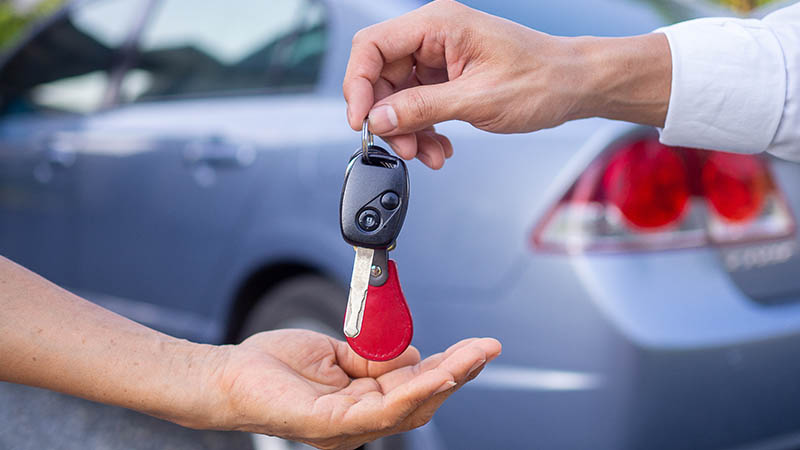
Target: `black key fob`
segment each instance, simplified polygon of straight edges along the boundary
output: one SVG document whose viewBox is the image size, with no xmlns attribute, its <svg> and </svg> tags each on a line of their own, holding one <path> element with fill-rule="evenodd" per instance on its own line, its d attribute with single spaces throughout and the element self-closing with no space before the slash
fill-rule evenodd
<svg viewBox="0 0 800 450">
<path fill-rule="evenodd" d="M 343 238 L 350 244 L 358 247 L 375 248 L 387 248 L 395 241 L 402 227 L 408 206 L 409 186 L 407 167 L 403 160 L 390 154 L 385 149 L 371 144 L 365 153 L 360 149 L 352 156 L 346 170 L 340 204 L 340 225 Z"/>
</svg>

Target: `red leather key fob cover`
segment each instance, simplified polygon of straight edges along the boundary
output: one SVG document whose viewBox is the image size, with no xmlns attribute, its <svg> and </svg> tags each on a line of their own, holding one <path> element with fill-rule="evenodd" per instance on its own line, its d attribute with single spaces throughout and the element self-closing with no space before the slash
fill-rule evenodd
<svg viewBox="0 0 800 450">
<path fill-rule="evenodd" d="M 413 325 L 410 312 L 399 282 L 396 265 L 393 260 L 388 260 L 388 280 L 381 286 L 369 286 L 363 314 L 363 319 L 360 332 L 355 338 L 346 338 L 350 346 L 357 354 L 367 359 L 375 361 L 386 361 L 398 357 L 409 345 L 413 335 Z"/>
</svg>

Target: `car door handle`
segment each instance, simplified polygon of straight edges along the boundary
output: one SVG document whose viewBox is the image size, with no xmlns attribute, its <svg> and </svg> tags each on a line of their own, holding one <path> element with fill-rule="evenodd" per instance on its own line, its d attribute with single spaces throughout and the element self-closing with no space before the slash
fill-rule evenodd
<svg viewBox="0 0 800 450">
<path fill-rule="evenodd" d="M 43 184 L 47 184 L 52 181 L 58 171 L 72 167 L 76 160 L 76 153 L 75 148 L 70 140 L 52 139 L 46 142 L 42 151 L 42 158 L 34 165 L 32 174 L 35 180 Z"/>
<path fill-rule="evenodd" d="M 213 138 L 199 140 L 191 142 L 187 145 L 184 154 L 184 159 L 188 166 L 204 166 L 216 168 L 243 168 L 249 166 L 254 162 L 256 155 L 254 147 L 248 144 L 241 144 L 233 143 L 222 138 L 212 137 Z"/>
<path fill-rule="evenodd" d="M 65 140 L 55 139 L 47 143 L 44 154 L 44 159 L 46 163 L 54 167 L 67 168 L 72 167 L 76 160 L 76 153 L 75 148 L 72 142 Z"/>
</svg>

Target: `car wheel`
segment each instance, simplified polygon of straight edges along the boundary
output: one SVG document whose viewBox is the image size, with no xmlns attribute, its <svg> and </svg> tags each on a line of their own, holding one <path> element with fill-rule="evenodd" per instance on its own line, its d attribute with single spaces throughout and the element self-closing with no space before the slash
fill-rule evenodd
<svg viewBox="0 0 800 450">
<path fill-rule="evenodd" d="M 286 328 L 300 328 L 319 332 L 338 339 L 342 339 L 342 321 L 347 298 L 347 290 L 338 284 L 317 275 L 305 275 L 295 277 L 281 283 L 262 296 L 249 313 L 238 336 L 238 342 L 253 334 L 264 331 Z M 313 448 L 304 444 L 261 435 L 253 435 L 253 445 L 256 450 L 283 450 L 308 449 Z M 361 448 L 368 450 L 402 450 L 407 448 L 402 435 L 396 435 L 377 440 Z"/>
</svg>

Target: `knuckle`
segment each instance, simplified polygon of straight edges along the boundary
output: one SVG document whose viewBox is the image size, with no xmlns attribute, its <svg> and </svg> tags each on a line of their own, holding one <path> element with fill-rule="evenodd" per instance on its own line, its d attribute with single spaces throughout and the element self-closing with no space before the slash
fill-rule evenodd
<svg viewBox="0 0 800 450">
<path fill-rule="evenodd" d="M 409 93 L 409 106 L 413 115 L 423 120 L 426 120 L 432 117 L 434 110 L 434 106 L 432 102 L 428 97 L 424 95 L 418 90 L 411 90 Z"/>
<path fill-rule="evenodd" d="M 362 29 L 356 32 L 353 37 L 351 42 L 353 46 L 357 46 L 369 41 L 369 36 L 371 33 L 370 31 L 372 27 L 371 26 Z"/>
<path fill-rule="evenodd" d="M 351 41 L 352 46 L 356 46 L 363 42 L 364 38 L 364 29 L 361 29 L 353 35 L 353 37 Z"/>
<path fill-rule="evenodd" d="M 458 4 L 459 3 L 454 0 L 436 0 L 432 3 L 436 6 L 442 8 L 452 8 L 453 6 Z"/>
<path fill-rule="evenodd" d="M 477 47 L 481 44 L 482 40 L 479 36 L 476 35 L 476 30 L 470 27 L 463 27 L 453 30 L 454 39 L 461 44 L 467 54 L 477 53 Z"/>
<path fill-rule="evenodd" d="M 468 7 L 455 0 L 435 0 L 432 4 L 432 6 L 438 9 L 443 13 L 449 15 L 458 13 L 462 11 Z"/>
</svg>

